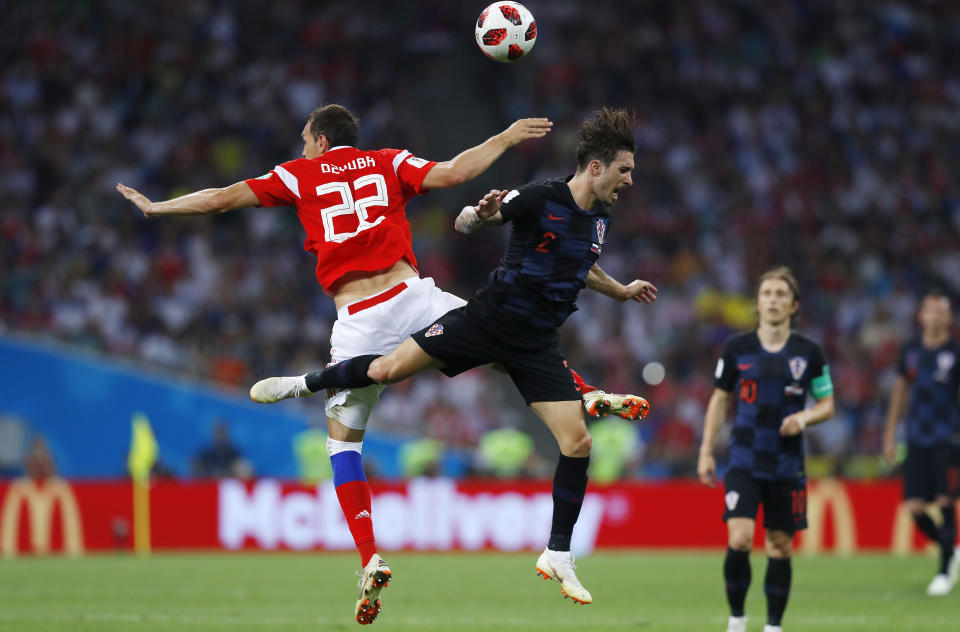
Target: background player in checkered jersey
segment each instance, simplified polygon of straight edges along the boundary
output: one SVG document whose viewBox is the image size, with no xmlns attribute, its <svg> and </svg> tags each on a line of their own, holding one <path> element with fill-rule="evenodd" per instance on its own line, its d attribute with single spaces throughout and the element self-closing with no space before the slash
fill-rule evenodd
<svg viewBox="0 0 960 632">
<path fill-rule="evenodd" d="M 242 181 L 222 189 L 208 189 L 156 204 L 132 188 L 118 184 L 117 189 L 149 216 L 219 213 L 248 206 L 295 206 L 307 235 L 305 249 L 317 255 L 317 280 L 338 306 L 338 318 L 331 335 L 332 359 L 336 362 L 362 353 L 385 353 L 397 346 L 404 338 L 465 301 L 436 288 L 431 278 L 418 278 L 405 206 L 410 198 L 431 188 L 451 187 L 478 176 L 511 145 L 547 134 L 553 124 L 542 118 L 523 119 L 483 143 L 445 162 L 427 161 L 395 148 L 370 151 L 356 149 L 359 132 L 358 121 L 345 107 L 331 104 L 311 112 L 302 131 L 303 158 L 279 165 L 263 177 Z M 328 433 L 327 449 L 331 458 L 337 495 L 364 565 L 356 611 L 358 623 L 371 623 L 379 613 L 378 595 L 392 576 L 388 566 L 378 554 L 372 526 L 371 495 L 361 464 L 362 442 L 370 412 L 383 387 L 374 386 L 360 389 L 342 389 L 326 401 Z M 584 405 L 595 417 L 608 412 L 628 417 L 639 415 L 639 399 L 593 391 L 586 396 Z M 272 403 L 283 396 L 275 392 L 262 392 L 254 399 Z M 583 384 L 585 393 L 593 388 Z"/>
<path fill-rule="evenodd" d="M 928 595 L 941 596 L 948 594 L 955 585 L 960 567 L 960 554 L 955 550 L 956 526 L 955 499 L 960 493 L 960 465 L 957 461 L 957 440 L 960 433 L 960 407 L 957 400 L 960 387 L 960 343 L 951 337 L 952 315 L 949 298 L 940 291 L 930 291 L 923 297 L 918 316 L 922 334 L 903 345 L 898 356 L 896 380 L 891 393 L 883 445 L 884 455 L 892 466 L 895 462 L 897 424 L 905 412 L 907 453 L 902 467 L 904 499 L 918 529 L 940 547 L 939 569 L 927 589 Z M 942 517 L 941 526 L 937 526 L 925 510 L 926 503 L 935 501 Z"/>
<path fill-rule="evenodd" d="M 543 577 L 560 581 L 563 593 L 579 603 L 592 603 L 592 597 L 577 578 L 569 545 L 586 489 L 591 440 L 584 419 L 580 395 L 561 352 L 557 329 L 576 308 L 577 293 L 586 287 L 622 301 L 631 300 L 648 303 L 656 299 L 656 287 L 640 279 L 624 285 L 610 278 L 597 264 L 610 221 L 608 206 L 616 201 L 622 189 L 632 184 L 635 145 L 632 120 L 625 111 L 601 109 L 580 126 L 576 174 L 564 178 L 525 185 L 514 191 L 492 191 L 474 208 L 465 210 L 455 224 L 464 231 L 479 224 L 513 224 L 510 240 L 500 266 L 492 273 L 488 282 L 465 306 L 453 310 L 410 337 L 388 355 L 361 355 L 319 371 L 293 378 L 267 378 L 254 386 L 254 391 L 286 380 L 297 380 L 304 391 L 395 383 L 426 369 L 439 369 L 450 376 L 487 363 L 502 364 L 532 410 L 543 420 L 558 441 L 560 454 L 553 485 L 553 517 L 549 543 L 537 562 L 537 570 Z"/>
<path fill-rule="evenodd" d="M 734 396 L 734 420 L 730 441 L 730 463 L 724 480 L 728 545 L 723 569 L 730 611 L 727 632 L 745 632 L 744 602 L 751 579 L 749 555 L 754 536 L 756 512 L 760 503 L 764 506 L 765 545 L 768 561 L 764 584 L 767 600 L 767 621 L 764 632 L 778 632 L 789 595 L 792 574 L 790 558 L 794 532 L 806 528 L 806 486 L 802 432 L 807 426 L 827 420 L 834 412 L 833 388 L 824 354 L 817 343 L 791 330 L 792 317 L 800 309 L 797 280 L 787 267 L 777 267 L 760 276 L 756 302 L 759 323 L 756 331 L 734 336 L 726 342 L 715 371 L 715 389 L 708 404 L 698 462 L 699 480 L 713 487 L 716 477 L 716 465 L 712 453 L 717 434 L 725 419 L 732 392 Z M 808 393 L 817 401 L 813 407 L 805 408 Z"/>
</svg>

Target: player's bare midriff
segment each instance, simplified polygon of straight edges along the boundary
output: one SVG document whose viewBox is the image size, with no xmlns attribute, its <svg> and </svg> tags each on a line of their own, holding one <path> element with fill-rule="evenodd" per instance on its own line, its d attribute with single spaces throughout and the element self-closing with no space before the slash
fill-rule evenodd
<svg viewBox="0 0 960 632">
<path fill-rule="evenodd" d="M 401 259 L 390 267 L 375 271 L 352 271 L 339 278 L 328 290 L 333 297 L 335 304 L 338 309 L 347 304 L 382 292 L 398 284 L 405 279 L 418 276 L 416 270 L 405 260 Z"/>
</svg>

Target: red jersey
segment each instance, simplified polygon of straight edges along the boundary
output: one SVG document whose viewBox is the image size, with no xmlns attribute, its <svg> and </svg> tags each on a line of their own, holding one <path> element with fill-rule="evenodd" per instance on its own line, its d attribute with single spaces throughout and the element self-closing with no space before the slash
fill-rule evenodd
<svg viewBox="0 0 960 632">
<path fill-rule="evenodd" d="M 262 206 L 294 206 L 307 235 L 304 248 L 315 253 L 318 259 L 316 271 L 318 281 L 325 290 L 350 271 L 373 271 L 387 268 L 404 258 L 416 269 L 417 263 L 412 248 L 412 237 L 405 211 L 406 202 L 415 195 L 423 193 L 422 180 L 436 163 L 415 157 L 403 149 L 360 150 L 354 147 L 338 146 L 311 160 L 301 158 L 284 163 L 260 178 L 246 180 Z"/>
</svg>

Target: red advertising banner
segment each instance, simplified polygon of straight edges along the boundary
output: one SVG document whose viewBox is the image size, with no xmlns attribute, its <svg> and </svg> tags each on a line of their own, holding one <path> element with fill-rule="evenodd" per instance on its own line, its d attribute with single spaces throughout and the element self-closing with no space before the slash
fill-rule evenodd
<svg viewBox="0 0 960 632">
<path fill-rule="evenodd" d="M 212 549 L 287 550 L 346 550 L 354 548 L 331 482 L 312 487 L 269 479 L 246 481 L 153 482 L 150 490 L 152 547 L 156 550 Z M 544 547 L 550 527 L 552 503 L 550 482 L 432 479 L 374 483 L 373 519 L 379 545 L 386 550 L 535 550 Z M 132 487 L 129 481 L 67 481 L 54 478 L 39 483 L 25 479 L 0 483 L 0 555 L 9 556 L 28 553 L 101 551 L 132 548 Z M 574 549 L 583 552 L 596 548 L 720 548 L 726 544 L 722 488 L 708 488 L 691 479 L 659 482 L 629 482 L 589 488 L 574 535 Z M 822 479 L 809 483 L 807 512 L 810 528 L 797 536 L 797 551 L 849 553 L 866 550 L 905 553 L 921 549 L 925 544 L 900 504 L 900 484 L 894 481 L 856 482 Z M 758 530 L 756 542 L 762 544 L 762 530 Z"/>
</svg>

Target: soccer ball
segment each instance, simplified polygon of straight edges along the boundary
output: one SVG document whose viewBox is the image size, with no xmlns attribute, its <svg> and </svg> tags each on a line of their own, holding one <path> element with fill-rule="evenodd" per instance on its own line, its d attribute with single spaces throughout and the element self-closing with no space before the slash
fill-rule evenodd
<svg viewBox="0 0 960 632">
<path fill-rule="evenodd" d="M 513 62 L 525 56 L 535 45 L 537 34 L 537 27 L 531 12 L 518 2 L 503 1 L 493 3 L 484 9 L 478 18 L 475 30 L 475 38 L 482 52 L 489 57 L 499 62 Z"/>
</svg>

